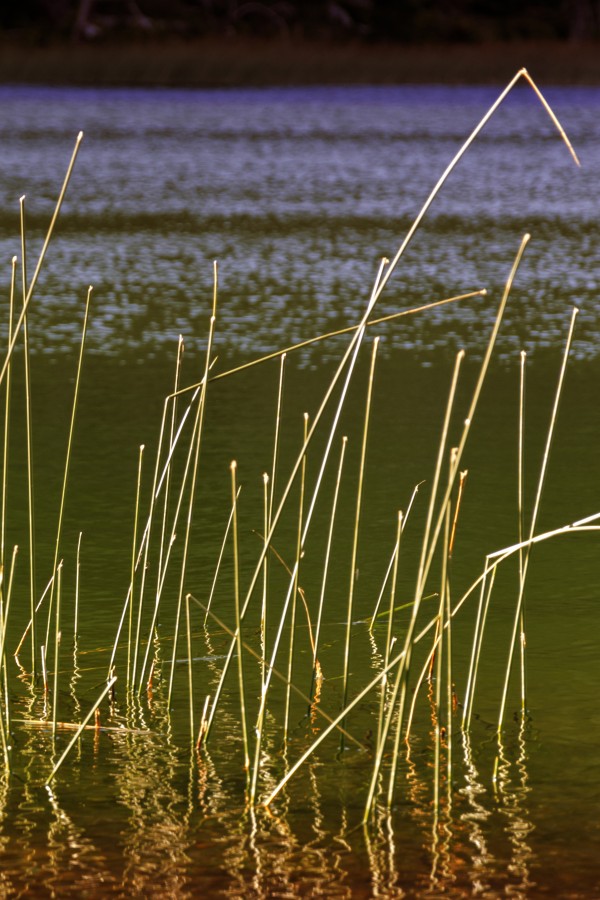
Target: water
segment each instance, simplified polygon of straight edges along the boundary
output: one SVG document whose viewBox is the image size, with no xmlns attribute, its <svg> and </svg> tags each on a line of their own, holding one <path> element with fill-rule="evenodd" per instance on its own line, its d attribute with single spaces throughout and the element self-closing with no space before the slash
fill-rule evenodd
<svg viewBox="0 0 600 900">
<path fill-rule="evenodd" d="M 599 892 L 598 844 L 597 572 L 595 532 L 566 536 L 535 548 L 526 586 L 529 719 L 520 723 L 515 677 L 500 751 L 494 735 L 518 587 L 516 563 L 499 572 L 490 610 L 470 738 L 459 730 L 461 707 L 453 716 L 452 791 L 442 770 L 437 824 L 432 809 L 435 709 L 425 689 L 416 710 L 410 756 L 400 753 L 393 815 L 379 808 L 367 833 L 360 826 L 372 765 L 380 694 L 372 691 L 350 715 L 347 727 L 364 749 L 327 738 L 267 812 L 245 810 L 236 659 L 207 750 L 190 756 L 185 623 L 176 655 L 173 714 L 165 716 L 187 497 L 159 612 L 152 693 L 126 704 L 126 648 L 117 653 L 118 695 L 74 750 L 48 791 L 42 785 L 78 723 L 100 695 L 129 582 L 139 444 L 146 444 L 140 522 L 145 520 L 164 396 L 172 389 L 178 334 L 185 336 L 182 384 L 197 383 L 203 371 L 215 258 L 220 262 L 215 372 L 361 319 L 381 255 L 392 257 L 430 189 L 496 95 L 494 89 L 423 87 L 200 92 L 1 89 L 0 243 L 6 260 L 20 253 L 18 198 L 25 193 L 30 275 L 78 130 L 86 135 L 31 311 L 37 594 L 50 578 L 79 338 L 87 284 L 95 285 L 61 545 L 63 587 L 57 739 L 52 751 L 51 706 L 8 659 L 14 771 L 1 794 L 2 891 L 75 895 L 377 896 L 440 895 L 593 896 Z M 450 178 L 377 304 L 378 316 L 485 286 L 489 294 L 377 327 L 380 336 L 356 563 L 349 700 L 381 670 L 386 624 L 370 635 L 364 620 L 372 614 L 394 544 L 397 509 L 407 510 L 414 485 L 423 481 L 403 537 L 396 603 L 412 599 L 429 493 L 456 350 L 467 350 L 448 442 L 457 445 L 504 283 L 524 232 L 531 232 L 460 469 L 468 469 L 451 569 L 452 601 L 456 602 L 482 570 L 485 554 L 516 542 L 519 353 L 527 349 L 524 506 L 529 524 L 572 306 L 580 308 L 536 531 L 540 534 L 598 512 L 597 315 L 598 90 L 550 89 L 546 94 L 583 162 L 578 170 L 533 94 L 521 88 L 511 95 Z M 279 364 L 274 361 L 210 384 L 185 589 L 206 602 L 231 504 L 230 460 L 238 461 L 241 584 L 249 584 L 263 535 L 262 473 L 271 469 Z M 363 417 L 373 328 L 363 345 L 307 539 L 300 580 L 314 626 L 341 434 L 349 435 L 319 656 L 325 674 L 318 706 L 334 717 L 342 706 L 343 649 Z M 345 335 L 288 355 L 277 497 L 301 445 L 304 411 L 313 418 L 351 337 Z M 20 544 L 6 649 L 12 651 L 28 620 L 29 579 L 21 353 L 14 380 L 6 548 Z M 294 696 L 286 752 L 280 748 L 286 690 L 273 680 L 258 791 L 264 797 L 326 725 Z M 213 696 L 230 639 L 192 607 L 196 730 L 207 692 Z M 299 494 L 295 487 L 272 542 L 268 644 L 272 648 L 295 551 Z M 474 594 L 453 626 L 453 680 L 462 705 L 478 596 Z M 308 693 L 311 655 L 305 611 L 299 602 L 293 681 Z M 213 608 L 233 628 L 233 558 L 228 543 Z M 306 514 L 333 413 L 331 405 L 308 453 Z M 146 641 L 156 585 L 159 547 L 153 547 L 140 637 Z M 72 647 L 77 541 L 81 531 L 80 619 L 76 658 Z M 172 472 L 172 518 L 189 442 L 190 416 Z M 260 669 L 245 656 L 250 722 L 256 716 Z M 244 638 L 258 650 L 259 595 L 249 610 Z M 436 559 L 425 593 L 439 591 L 441 562 Z M 430 648 L 424 638 L 415 652 L 416 673 Z M 287 669 L 288 627 L 276 666 Z M 423 625 L 438 608 L 435 598 L 424 603 Z M 19 660 L 28 671 L 32 652 L 26 642 Z M 52 683 L 55 625 L 48 633 Z M 409 611 L 396 614 L 401 642 Z"/>
</svg>

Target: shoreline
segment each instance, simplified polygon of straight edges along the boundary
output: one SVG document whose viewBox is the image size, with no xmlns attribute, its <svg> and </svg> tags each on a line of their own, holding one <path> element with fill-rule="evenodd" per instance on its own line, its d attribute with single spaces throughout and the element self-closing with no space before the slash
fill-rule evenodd
<svg viewBox="0 0 600 900">
<path fill-rule="evenodd" d="M 600 85 L 600 45 L 596 43 L 524 42 L 453 45 L 383 45 L 308 43 L 282 40 L 266 42 L 235 39 L 145 41 L 89 45 L 60 44 L 38 47 L 6 42 L 0 38 L 0 85 L 92 86 L 101 87 L 174 87 L 203 88 L 332 85 L 395 85 L 410 84 L 503 85 L 522 67 L 526 67 L 539 85 Z"/>
</svg>

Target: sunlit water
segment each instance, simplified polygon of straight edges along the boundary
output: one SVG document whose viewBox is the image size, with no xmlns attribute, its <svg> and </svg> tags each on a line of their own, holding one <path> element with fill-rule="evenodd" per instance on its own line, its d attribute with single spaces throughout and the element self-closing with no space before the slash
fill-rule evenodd
<svg viewBox="0 0 600 900">
<path fill-rule="evenodd" d="M 439 809 L 434 813 L 435 678 L 421 689 L 409 748 L 402 743 L 391 812 L 385 806 L 393 740 L 386 747 L 376 810 L 366 831 L 361 826 L 373 764 L 381 692 L 372 690 L 349 715 L 345 726 L 360 746 L 333 734 L 315 751 L 267 811 L 246 807 L 236 656 L 206 749 L 190 752 L 189 671 L 185 609 L 176 654 L 172 653 L 188 497 L 184 495 L 153 640 L 146 656 L 159 569 L 162 497 L 147 565 L 136 680 L 145 687 L 127 703 L 127 609 L 116 659 L 117 690 L 46 790 L 44 780 L 102 690 L 130 579 L 139 445 L 145 445 L 137 541 L 146 521 L 164 396 L 173 388 L 178 335 L 185 339 L 181 385 L 195 384 L 202 376 L 213 290 L 213 260 L 220 264 L 213 374 L 279 348 L 360 321 L 382 256 L 392 258 L 436 180 L 498 93 L 491 89 L 419 88 L 200 92 L 1 89 L 0 243 L 6 260 L 3 297 L 7 309 L 11 256 L 20 256 L 19 197 L 25 194 L 30 279 L 78 130 L 86 134 L 30 312 L 36 515 L 36 596 L 40 596 L 52 571 L 71 403 L 87 285 L 94 291 L 61 543 L 61 631 L 56 740 L 52 736 L 55 623 L 48 625 L 50 694 L 30 689 L 31 645 L 26 637 L 18 669 L 11 656 L 29 616 L 29 553 L 21 349 L 14 360 L 4 584 L 14 543 L 19 545 L 7 635 L 12 773 L 0 786 L 1 891 L 6 895 L 327 897 L 505 895 L 590 897 L 600 893 L 598 655 L 597 539 L 592 531 L 541 544 L 532 554 L 526 589 L 528 716 L 521 720 L 515 668 L 501 745 L 494 737 L 518 589 L 516 558 L 499 573 L 489 610 L 471 732 L 460 729 L 479 591 L 474 592 L 455 621 L 452 638 L 456 710 L 448 719 L 443 695 Z M 595 89 L 546 91 L 581 160 L 579 170 L 532 92 L 520 88 L 509 97 L 446 183 L 378 302 L 378 316 L 485 287 L 489 294 L 380 326 L 358 543 L 352 571 L 360 451 L 373 329 L 364 340 L 318 496 L 300 570 L 300 584 L 315 628 L 342 435 L 349 435 L 318 654 L 324 677 L 315 705 L 292 695 L 287 742 L 282 742 L 286 690 L 274 677 L 263 740 L 258 797 L 263 800 L 325 726 L 343 707 L 343 647 L 349 593 L 353 595 L 348 701 L 378 674 L 385 656 L 386 620 L 368 630 L 395 543 L 397 510 L 407 511 L 415 484 L 422 482 L 403 535 L 395 605 L 412 600 L 429 497 L 456 351 L 466 349 L 447 446 L 457 446 L 502 290 L 524 232 L 532 235 L 510 297 L 491 369 L 460 466 L 468 472 L 449 575 L 453 604 L 482 572 L 485 555 L 517 541 L 519 351 L 526 349 L 524 520 L 528 534 L 572 307 L 580 308 L 535 532 L 545 532 L 598 513 L 598 177 L 600 169 L 600 94 Z M 271 471 L 280 363 L 273 361 L 209 385 L 184 593 L 207 603 L 231 506 L 231 459 L 238 461 L 240 580 L 243 594 L 251 580 L 264 532 L 262 473 Z M 312 421 L 351 337 L 346 334 L 287 356 L 275 508 L 302 443 L 304 411 Z M 214 696 L 231 638 L 192 603 L 193 715 L 196 735 L 207 695 Z M 267 647 L 273 648 L 297 541 L 300 472 L 275 533 L 270 561 Z M 235 624 L 232 539 L 229 533 L 212 607 L 231 629 Z M 311 689 L 311 655 L 306 612 L 298 599 L 293 683 L 306 695 Z M 339 389 L 309 450 L 303 516 L 308 516 Z M 196 407 L 184 426 L 174 465 L 162 554 L 166 555 Z M 251 747 L 258 708 L 260 665 L 244 656 Z M 244 626 L 244 640 L 259 651 L 262 574 Z M 73 647 L 76 550 L 81 531 L 79 637 Z M 413 684 L 431 648 L 432 631 L 415 652 Z M 441 559 L 435 558 L 425 595 L 441 589 Z M 275 666 L 288 671 L 289 617 Z M 397 649 L 411 614 L 407 607 L 396 613 Z M 425 601 L 419 629 L 437 612 L 438 597 Z M 46 606 L 38 623 L 37 646 L 46 641 Z M 174 658 L 173 710 L 167 717 L 167 692 Z M 389 581 L 379 609 L 390 608 Z"/>
</svg>

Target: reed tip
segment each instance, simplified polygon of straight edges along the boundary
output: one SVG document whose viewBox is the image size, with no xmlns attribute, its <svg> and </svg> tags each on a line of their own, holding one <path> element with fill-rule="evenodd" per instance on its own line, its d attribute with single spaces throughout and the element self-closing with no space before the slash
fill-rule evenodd
<svg viewBox="0 0 600 900">
<path fill-rule="evenodd" d="M 26 198 L 26 194 L 24 194 L 20 196 L 19 201 L 22 205 Z"/>
<path fill-rule="evenodd" d="M 78 135 L 77 136 L 77 144 L 79 144 L 83 139 L 84 134 L 83 131 L 79 131 Z"/>
<path fill-rule="evenodd" d="M 18 258 L 15 254 L 12 258 L 12 264 L 15 265 L 17 264 Z"/>
<path fill-rule="evenodd" d="M 230 464 L 230 467 L 231 471 L 235 471 L 237 467 L 237 462 L 236 460 L 232 460 Z"/>
<path fill-rule="evenodd" d="M 486 288 L 484 288 L 480 290 L 480 295 L 483 296 L 487 296 L 487 292 L 488 293 Z"/>
</svg>

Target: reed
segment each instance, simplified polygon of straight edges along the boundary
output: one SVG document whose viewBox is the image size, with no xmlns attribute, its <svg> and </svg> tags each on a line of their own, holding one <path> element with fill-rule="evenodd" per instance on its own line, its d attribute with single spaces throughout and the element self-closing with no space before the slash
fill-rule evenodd
<svg viewBox="0 0 600 900">
<path fill-rule="evenodd" d="M 329 522 L 325 552 L 323 572 L 319 597 L 318 609 L 314 641 L 313 660 L 310 695 L 312 699 L 315 684 L 323 677 L 318 660 L 318 652 L 325 597 L 327 588 L 333 537 L 345 456 L 348 440 L 347 436 L 343 436 L 342 440 L 333 498 Z"/>
<path fill-rule="evenodd" d="M 355 516 L 350 568 L 350 582 L 347 606 L 346 629 L 344 648 L 343 689 L 342 706 L 347 704 L 350 652 L 355 586 L 357 578 L 357 564 L 358 542 L 363 492 L 364 475 L 370 419 L 374 374 L 379 341 L 377 337 L 373 344 L 366 402 L 359 469 Z"/>
<path fill-rule="evenodd" d="M 53 572 L 57 572 L 62 534 L 65 507 L 71 460 L 77 410 L 86 338 L 89 318 L 90 302 L 93 289 L 90 285 L 87 292 L 83 325 L 75 380 L 75 384 L 68 437 L 58 517 L 54 554 Z M 51 587 L 49 603 L 45 645 L 48 646 L 50 632 L 54 590 L 54 580 Z"/>
<path fill-rule="evenodd" d="M 56 575 L 56 580 L 57 588 L 56 593 L 55 616 L 54 647 L 54 673 L 52 697 L 53 701 L 52 712 L 52 738 L 55 739 L 56 734 L 58 703 L 58 683 L 60 663 L 61 621 L 61 594 L 63 561 L 61 560 L 57 566 Z"/>
<path fill-rule="evenodd" d="M 114 684 L 116 683 L 117 677 L 113 676 L 108 682 L 100 695 L 91 708 L 86 716 L 83 720 L 52 770 L 45 783 L 46 788 L 53 781 L 59 769 L 79 739 L 92 717 L 97 711 L 100 705 L 109 692 L 113 689 Z"/>
<path fill-rule="evenodd" d="M 146 519 L 141 514 L 143 445 L 139 449 L 127 593 L 113 645 L 103 648 L 88 670 L 102 669 L 110 655 L 106 685 L 80 725 L 59 722 L 62 626 L 66 603 L 62 588 L 64 518 L 92 288 L 88 289 L 65 457 L 51 580 L 37 605 L 35 581 L 34 469 L 29 372 L 29 307 L 75 159 L 79 138 L 34 275 L 28 285 L 24 198 L 21 202 L 23 304 L 16 323 L 14 307 L 16 259 L 12 267 L 7 356 L 0 378 L 6 378 L 0 562 L 4 574 L 10 439 L 11 357 L 21 330 L 24 343 L 28 490 L 30 620 L 16 653 L 31 630 L 33 675 L 38 651 L 35 616 L 43 598 L 49 595 L 47 630 L 41 649 L 45 723 L 51 727 L 53 753 L 59 728 L 74 728 L 75 734 L 47 778 L 48 786 L 106 697 L 110 696 L 110 717 L 119 721 L 115 670 L 123 652 L 122 631 L 127 628 L 127 722 L 147 734 L 147 721 L 157 722 L 156 707 L 164 707 L 166 743 L 174 742 L 170 719 L 180 631 L 186 627 L 188 732 L 199 770 L 214 723 L 239 702 L 234 738 L 242 748 L 247 810 L 255 822 L 261 805 L 268 808 L 330 735 L 340 738 L 342 748 L 351 743 L 367 758 L 363 825 L 371 828 L 383 815 L 391 821 L 403 751 L 419 721 L 414 712 L 427 680 L 432 716 L 434 855 L 442 855 L 438 831 L 446 784 L 448 811 L 452 807 L 455 677 L 454 655 L 461 652 L 469 661 L 462 720 L 463 746 L 467 745 L 492 593 L 499 567 L 518 558 L 519 588 L 498 721 L 498 737 L 502 735 L 514 652 L 521 635 L 521 709 L 526 708 L 524 591 L 533 546 L 564 535 L 599 530 L 600 512 L 538 535 L 536 528 L 577 312 L 573 313 L 553 405 L 529 530 L 524 533 L 525 355 L 521 354 L 517 474 L 517 542 L 486 554 L 482 571 L 456 601 L 453 558 L 465 487 L 464 457 L 508 301 L 530 235 L 523 236 L 502 292 L 464 417 L 457 417 L 464 351 L 458 352 L 451 375 L 420 540 L 411 561 L 415 577 L 406 603 L 400 592 L 407 554 L 404 530 L 422 481 L 414 489 L 405 513 L 398 512 L 384 577 L 371 616 L 360 620 L 371 640 L 375 675 L 360 686 L 351 671 L 357 602 L 356 578 L 366 528 L 369 446 L 379 336 L 373 341 L 361 422 L 358 466 L 353 485 L 346 476 L 348 435 L 340 436 L 342 418 L 352 401 L 351 387 L 369 326 L 486 294 L 482 289 L 374 319 L 374 307 L 444 183 L 510 90 L 522 79 L 533 88 L 576 163 L 578 159 L 555 116 L 525 70 L 520 70 L 469 136 L 433 188 L 391 261 L 382 258 L 359 321 L 337 331 L 313 337 L 213 375 L 217 317 L 218 269 L 214 263 L 212 307 L 200 382 L 182 387 L 183 337 L 179 338 L 172 391 L 164 399 Z M 275 357 L 280 359 L 272 443 L 254 516 L 264 529 L 246 578 L 240 522 L 238 461 L 230 463 L 230 488 L 225 510 L 218 510 L 212 524 L 228 515 L 204 603 L 190 592 L 191 553 L 204 537 L 198 527 L 197 497 L 203 472 L 207 403 L 219 378 L 234 377 Z M 286 372 L 291 351 L 343 334 L 348 341 L 312 415 L 304 414 L 302 438 L 285 476 L 283 405 Z M 345 613 L 344 622 L 331 622 L 341 701 L 321 669 L 321 641 L 332 590 L 341 501 L 352 499 L 347 555 L 343 558 Z M 0 735 L 5 768 L 11 768 L 9 692 L 5 645 L 16 555 L 15 547 L 8 588 L 0 592 L 0 663 L 4 683 Z M 199 659 L 195 657 L 192 606 L 202 610 L 205 641 L 210 648 L 209 623 L 218 627 L 225 649 L 207 654 L 208 680 L 201 681 Z M 212 607 L 228 550 L 232 548 L 234 627 L 227 627 Z M 300 661 L 298 599 L 305 607 L 309 627 L 311 680 L 308 695 L 298 688 Z M 81 531 L 76 552 L 73 676 L 70 683 L 74 709 L 80 709 L 77 641 L 79 626 Z M 467 648 L 459 647 L 454 619 L 478 591 L 473 636 Z M 363 702 L 374 740 L 370 751 L 348 726 L 349 715 Z M 163 635 L 157 619 L 163 596 L 169 593 L 174 558 L 177 562 L 169 618 L 174 614 L 172 633 Z M 307 733 L 291 732 L 292 697 L 307 705 Z M 318 536 L 316 591 L 304 590 L 313 536 Z M 272 553 L 286 569 L 285 591 L 276 598 Z M 247 656 L 260 665 L 260 690 L 253 697 Z M 277 722 L 273 678 L 284 687 L 283 721 Z M 237 670 L 237 692 L 224 690 L 234 657 Z M 433 616 L 424 612 L 434 580 L 438 607 Z M 254 600 L 261 604 L 254 632 L 246 615 Z M 275 746 L 284 748 L 275 765 L 266 764 Z M 162 645 L 172 640 L 170 668 Z M 47 660 L 52 621 L 54 629 L 50 666 Z M 337 716 L 326 709 L 334 696 Z M 313 634 L 313 601 L 316 605 L 316 627 Z"/>
<path fill-rule="evenodd" d="M 303 517 L 304 511 L 306 468 L 307 455 L 305 454 L 302 461 L 300 480 L 299 503 L 295 557 L 292 580 L 292 593 L 288 663 L 283 733 L 284 746 L 287 741 L 288 734 L 291 687 L 293 674 L 294 652 L 296 633 L 296 614 L 299 585 L 298 584 L 300 563 L 302 550 Z M 309 417 L 307 413 L 304 413 L 303 422 L 304 426 L 303 433 L 303 444 L 307 439 Z"/>
<path fill-rule="evenodd" d="M 233 527 L 232 531 L 233 539 L 234 581 L 234 602 L 236 629 L 235 633 L 236 639 L 238 667 L 238 680 L 240 703 L 240 710 L 244 756 L 244 770 L 249 771 L 250 766 L 246 709 L 241 629 L 239 572 L 239 549 L 237 503 L 237 488 L 236 477 L 237 463 L 233 460 L 230 467 L 231 475 L 231 490 L 233 513 Z"/>
<path fill-rule="evenodd" d="M 25 197 L 21 195 L 20 203 L 21 247 L 22 261 L 21 265 L 22 275 L 22 298 L 24 314 L 23 321 L 23 333 L 25 389 L 25 407 L 27 462 L 27 488 L 29 539 L 29 578 L 30 604 L 32 625 L 31 629 L 32 641 L 32 677 L 35 678 L 36 667 L 35 662 L 35 612 L 36 580 L 35 559 L 36 555 L 35 528 L 34 478 L 31 400 L 31 374 L 28 317 L 26 308 L 27 288 L 27 260 L 25 214 Z M 9 382 L 9 372 L 7 372 L 7 386 Z M 52 571 L 56 570 L 56 562 Z M 49 640 L 46 635 L 46 645 Z"/>
<path fill-rule="evenodd" d="M 547 470 L 550 453 L 565 376 L 567 363 L 571 347 L 578 308 L 574 306 L 572 314 L 557 386 L 554 397 L 552 412 L 545 446 L 532 515 L 530 527 L 530 542 L 534 536 Z M 526 549 L 519 586 L 512 637 L 509 647 L 509 652 L 498 719 L 498 735 L 502 732 L 514 652 L 523 609 L 525 584 L 530 557 L 532 543 Z M 522 696 L 522 713 L 524 713 L 524 700 Z"/>
<path fill-rule="evenodd" d="M 133 618 L 133 604 L 132 599 L 135 593 L 135 580 L 136 564 L 137 538 L 143 461 L 143 457 L 145 445 L 141 444 L 139 448 L 134 517 L 131 562 L 130 591 L 128 596 L 129 600 L 129 614 L 127 648 L 127 691 L 131 690 L 132 660 Z"/>
</svg>

